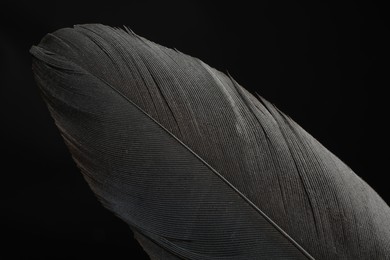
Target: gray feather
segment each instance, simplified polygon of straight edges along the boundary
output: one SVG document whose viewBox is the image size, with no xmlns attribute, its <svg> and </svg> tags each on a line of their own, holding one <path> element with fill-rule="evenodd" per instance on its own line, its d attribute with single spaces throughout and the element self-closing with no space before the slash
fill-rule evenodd
<svg viewBox="0 0 390 260">
<path fill-rule="evenodd" d="M 92 24 L 62 29 L 44 37 L 39 45 L 31 48 L 35 77 L 55 121 L 78 166 L 94 192 L 105 207 L 129 224 L 143 247 L 153 259 L 390 259 L 390 209 L 383 200 L 347 166 L 293 121 L 264 99 L 253 96 L 230 77 L 214 69 L 197 59 L 149 41 L 131 32 L 100 25 Z"/>
</svg>

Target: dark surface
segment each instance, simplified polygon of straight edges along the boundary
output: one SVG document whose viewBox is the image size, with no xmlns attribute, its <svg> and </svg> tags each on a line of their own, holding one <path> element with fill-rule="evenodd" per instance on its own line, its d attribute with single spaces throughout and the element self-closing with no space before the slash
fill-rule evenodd
<svg viewBox="0 0 390 260">
<path fill-rule="evenodd" d="M 78 2 L 53 3 L 49 6 L 7 1 L 0 7 L 1 31 L 0 39 L 2 144 L 3 150 L 1 202 L 2 236 L 6 242 L 2 244 L 0 254 L 7 254 L 2 259 L 70 259 L 92 258 L 99 259 L 142 259 L 146 256 L 133 239 L 130 231 L 125 224 L 99 205 L 72 160 L 41 98 L 32 78 L 29 48 L 49 32 L 78 23 L 97 22 L 113 26 L 127 25 L 137 33 L 151 40 L 194 56 L 223 71 L 227 70 L 239 82 L 251 91 L 256 91 L 275 104 L 345 162 L 389 203 L 390 194 L 387 188 L 386 150 L 382 149 L 387 115 L 383 101 L 388 84 L 384 67 L 385 36 L 389 33 L 384 25 L 383 8 L 374 4 L 340 0 L 335 4 L 317 1 L 301 4 L 288 1 L 264 1 L 259 7 L 234 4 L 215 5 L 195 3 L 129 2 L 117 5 L 110 2 L 92 7 Z"/>
</svg>

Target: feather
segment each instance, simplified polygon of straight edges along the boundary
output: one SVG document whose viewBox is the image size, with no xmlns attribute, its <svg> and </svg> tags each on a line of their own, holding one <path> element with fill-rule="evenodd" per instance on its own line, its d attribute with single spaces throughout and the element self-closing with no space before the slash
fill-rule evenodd
<svg viewBox="0 0 390 260">
<path fill-rule="evenodd" d="M 347 166 L 292 120 L 263 98 L 253 96 L 228 75 L 215 70 L 198 59 L 159 45 L 137 35 L 128 29 L 124 30 L 96 24 L 90 24 L 61 29 L 45 36 L 39 44 L 31 48 L 35 78 L 50 111 L 74 159 L 92 190 L 105 207 L 127 223 L 133 231 L 137 239 L 152 259 L 390 259 L 390 209 L 383 200 Z"/>
</svg>

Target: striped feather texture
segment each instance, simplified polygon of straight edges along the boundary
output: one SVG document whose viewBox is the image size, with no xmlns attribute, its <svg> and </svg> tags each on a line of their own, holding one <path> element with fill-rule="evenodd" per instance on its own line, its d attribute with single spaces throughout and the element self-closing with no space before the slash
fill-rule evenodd
<svg viewBox="0 0 390 260">
<path fill-rule="evenodd" d="M 89 24 L 61 29 L 45 36 L 39 44 L 31 48 L 35 78 L 51 113 L 74 159 L 91 188 L 103 205 L 127 223 L 134 232 L 137 239 L 152 259 L 380 259 L 390 259 L 390 209 L 383 200 L 347 166 L 292 120 L 263 98 L 253 96 L 230 77 L 212 68 L 198 59 L 148 41 L 130 31 L 96 24 Z"/>
</svg>

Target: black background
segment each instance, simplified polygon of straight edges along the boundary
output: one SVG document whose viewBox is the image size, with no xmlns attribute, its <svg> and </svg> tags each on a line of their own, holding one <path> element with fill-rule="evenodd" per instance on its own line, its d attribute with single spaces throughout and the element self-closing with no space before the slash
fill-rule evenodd
<svg viewBox="0 0 390 260">
<path fill-rule="evenodd" d="M 158 43 L 197 57 L 219 70 L 228 71 L 235 79 L 252 92 L 256 91 L 279 107 L 345 162 L 389 203 L 390 197 L 387 180 L 387 151 L 385 147 L 387 115 L 385 90 L 389 85 L 384 53 L 389 45 L 385 41 L 388 31 L 384 24 L 384 8 L 372 2 L 342 0 L 334 2 L 316 0 L 304 2 L 290 1 L 255 1 L 252 5 L 240 1 L 220 3 L 189 1 L 126 1 L 118 4 L 112 1 L 89 3 L 78 1 L 53 1 L 45 3 L 36 1 L 4 1 L 0 4 L 1 146 L 2 150 L 0 211 L 1 217 L 1 230 L 0 259 L 144 259 L 146 255 L 134 240 L 128 227 L 99 204 L 73 162 L 41 98 L 32 78 L 29 48 L 46 34 L 60 28 L 82 23 L 101 23 L 113 26 L 127 25 L 138 34 Z"/>
</svg>

